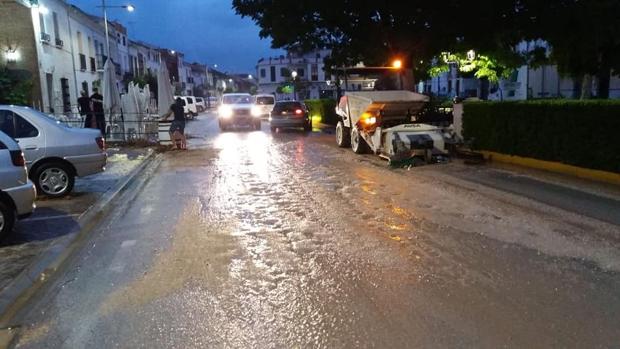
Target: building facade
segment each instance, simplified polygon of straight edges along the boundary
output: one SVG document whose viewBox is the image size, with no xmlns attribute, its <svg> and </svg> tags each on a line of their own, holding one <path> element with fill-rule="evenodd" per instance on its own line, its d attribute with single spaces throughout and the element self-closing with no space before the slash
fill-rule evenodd
<svg viewBox="0 0 620 349">
<path fill-rule="evenodd" d="M 273 94 L 280 99 L 292 98 L 291 93 L 282 93 L 282 86 L 293 82 L 293 79 L 297 80 L 296 86 L 303 86 L 303 90 L 296 91 L 297 98 L 301 99 L 312 98 L 319 98 L 327 94 L 332 95 L 333 87 L 328 82 L 330 78 L 325 72 L 325 59 L 332 53 L 328 50 L 316 50 L 311 52 L 305 53 L 288 52 L 286 56 L 273 57 L 260 59 L 256 67 L 256 78 L 258 85 L 258 92 Z"/>
</svg>

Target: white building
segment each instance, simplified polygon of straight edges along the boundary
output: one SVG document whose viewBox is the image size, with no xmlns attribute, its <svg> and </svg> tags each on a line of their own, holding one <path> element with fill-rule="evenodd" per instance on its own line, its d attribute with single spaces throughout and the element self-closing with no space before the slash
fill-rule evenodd
<svg viewBox="0 0 620 349">
<path fill-rule="evenodd" d="M 156 76 L 156 75 L 161 63 L 160 52 L 159 54 L 160 48 L 146 43 L 145 42 L 130 40 L 128 45 L 129 63 L 129 67 L 128 72 L 131 77 L 143 76 L 147 75 Z"/>
<path fill-rule="evenodd" d="M 291 95 L 283 95 L 277 93 L 279 87 L 291 82 L 293 72 L 297 73 L 295 79 L 299 80 L 304 83 L 307 87 L 304 91 L 299 91 L 298 99 L 304 99 L 309 98 L 314 99 L 326 94 L 332 95 L 333 87 L 327 84 L 330 77 L 325 74 L 325 65 L 324 60 L 332 53 L 328 50 L 318 50 L 303 54 L 298 54 L 290 51 L 286 56 L 263 58 L 258 61 L 256 76 L 258 83 L 258 92 L 277 95 L 278 98 L 291 98 Z"/>
</svg>

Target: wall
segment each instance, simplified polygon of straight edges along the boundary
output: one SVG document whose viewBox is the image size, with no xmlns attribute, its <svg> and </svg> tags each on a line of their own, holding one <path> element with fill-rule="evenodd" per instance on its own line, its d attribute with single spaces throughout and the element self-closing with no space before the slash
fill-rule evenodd
<svg viewBox="0 0 620 349">
<path fill-rule="evenodd" d="M 38 64 L 37 50 L 32 18 L 31 9 L 16 1 L 0 1 L 0 67 L 6 64 L 9 69 L 26 71 L 30 73 L 33 85 L 32 102 L 32 106 L 36 107 L 42 104 L 40 79 L 37 68 Z M 16 62 L 7 62 L 6 51 L 9 47 L 16 50 L 20 57 Z"/>
</svg>

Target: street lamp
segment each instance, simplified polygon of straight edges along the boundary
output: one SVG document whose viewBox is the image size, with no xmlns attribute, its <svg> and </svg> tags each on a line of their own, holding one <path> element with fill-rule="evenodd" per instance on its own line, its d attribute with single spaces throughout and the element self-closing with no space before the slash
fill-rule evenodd
<svg viewBox="0 0 620 349">
<path fill-rule="evenodd" d="M 135 11 L 135 7 L 134 6 L 130 4 L 126 5 L 106 5 L 106 0 L 101 0 L 101 5 L 96 7 L 102 8 L 103 12 L 104 19 L 105 35 L 106 40 L 107 56 L 109 60 L 111 55 L 110 51 L 109 34 L 108 28 L 107 11 L 108 8 L 121 8 L 125 9 L 129 12 L 131 12 Z"/>
<path fill-rule="evenodd" d="M 291 75 L 293 82 L 292 86 L 293 88 L 293 96 L 294 100 L 297 100 L 296 91 L 295 82 L 296 78 L 298 75 L 297 71 L 293 71 L 292 70 Z"/>
<path fill-rule="evenodd" d="M 401 60 L 399 59 L 395 59 L 392 63 L 392 68 L 398 70 L 399 89 L 402 90 L 403 88 L 401 73 L 401 70 L 403 65 Z"/>
</svg>

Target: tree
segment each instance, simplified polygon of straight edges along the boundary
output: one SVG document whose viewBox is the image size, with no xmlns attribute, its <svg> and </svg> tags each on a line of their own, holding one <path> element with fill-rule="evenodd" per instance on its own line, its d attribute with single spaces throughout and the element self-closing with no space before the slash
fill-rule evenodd
<svg viewBox="0 0 620 349">
<path fill-rule="evenodd" d="M 30 105 L 32 99 L 31 95 L 33 86 L 30 72 L 9 69 L 5 67 L 0 66 L 0 104 Z"/>
<path fill-rule="evenodd" d="M 393 56 L 399 56 L 418 78 L 435 63 L 444 51 L 460 55 L 472 49 L 479 53 L 478 59 L 461 66 L 473 70 L 477 76 L 492 80 L 520 64 L 540 64 L 543 57 L 548 63 L 555 63 L 564 75 L 578 76 L 599 76 L 599 95 L 604 96 L 610 73 L 620 74 L 620 0 L 480 0 L 476 1 L 452 0 L 447 2 L 414 0 L 406 1 L 301 0 L 233 0 L 233 7 L 239 15 L 249 17 L 261 27 L 260 36 L 264 38 L 271 37 L 273 47 L 292 50 L 331 49 L 332 55 L 327 65 L 348 65 L 363 62 L 369 65 L 387 65 Z M 517 43 L 545 39 L 551 46 L 550 54 L 540 57 L 541 49 L 530 52 L 516 52 Z"/>
</svg>

